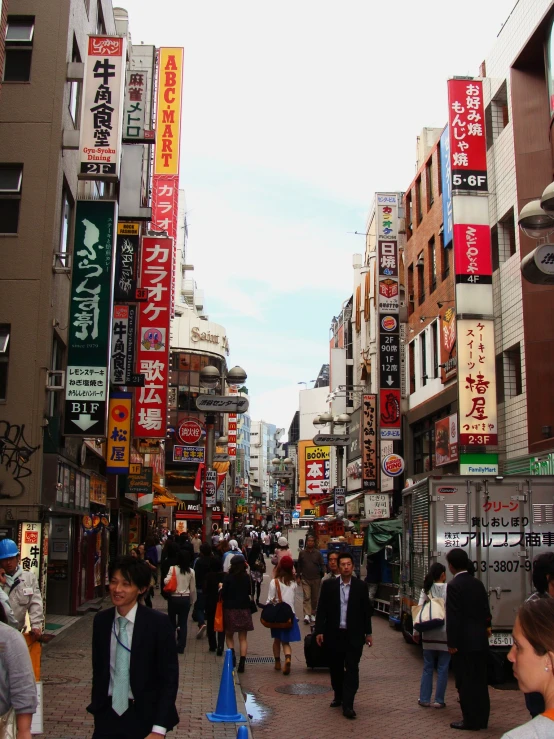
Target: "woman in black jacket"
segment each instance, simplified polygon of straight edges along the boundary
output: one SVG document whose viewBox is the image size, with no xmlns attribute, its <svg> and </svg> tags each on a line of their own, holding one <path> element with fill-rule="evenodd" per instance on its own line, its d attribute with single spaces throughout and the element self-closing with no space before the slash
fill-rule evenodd
<svg viewBox="0 0 554 739">
<path fill-rule="evenodd" d="M 247 632 L 253 630 L 253 625 L 250 605 L 252 601 L 250 596 L 251 588 L 250 578 L 246 571 L 246 561 L 242 555 L 234 555 L 231 560 L 230 570 L 223 579 L 222 592 L 225 631 L 227 648 L 231 648 L 233 655 L 233 666 L 237 665 L 234 647 L 234 633 L 238 631 L 240 651 L 240 659 L 238 669 L 239 674 L 244 672 L 245 663 L 247 652 Z"/>
<path fill-rule="evenodd" d="M 206 574 L 204 580 L 204 589 L 205 613 L 209 646 L 209 651 L 217 653 L 217 656 L 222 656 L 224 647 L 224 631 L 218 632 L 214 632 L 214 621 L 217 605 L 219 598 L 220 586 L 223 582 L 224 575 L 220 559 L 212 556 L 209 560 L 209 570 Z"/>
<path fill-rule="evenodd" d="M 169 596 L 164 591 L 164 582 L 170 568 L 177 565 L 178 558 L 180 550 L 177 544 L 173 542 L 167 543 L 166 552 L 166 556 L 162 560 L 160 568 L 161 572 L 161 594 L 167 600 Z"/>
</svg>

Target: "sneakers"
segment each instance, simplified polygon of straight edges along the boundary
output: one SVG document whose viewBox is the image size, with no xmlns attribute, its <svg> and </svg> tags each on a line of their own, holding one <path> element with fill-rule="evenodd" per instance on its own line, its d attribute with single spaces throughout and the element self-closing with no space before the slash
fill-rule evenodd
<svg viewBox="0 0 554 739">
<path fill-rule="evenodd" d="M 196 635 L 196 639 L 200 639 L 206 632 L 206 624 L 202 624 L 204 625 L 200 626 Z"/>
<path fill-rule="evenodd" d="M 304 617 L 304 622 L 305 624 L 309 624 L 310 622 L 310 616 L 306 615 Z"/>
<path fill-rule="evenodd" d="M 422 702 L 422 701 L 418 699 L 418 705 L 422 707 L 430 707 L 430 702 Z"/>
<path fill-rule="evenodd" d="M 432 707 L 438 709 L 442 709 L 446 708 L 446 704 L 435 701 L 432 705 Z"/>
<path fill-rule="evenodd" d="M 315 620 L 316 620 L 314 615 L 311 615 L 310 618 L 311 623 L 314 623 L 315 625 Z"/>
</svg>

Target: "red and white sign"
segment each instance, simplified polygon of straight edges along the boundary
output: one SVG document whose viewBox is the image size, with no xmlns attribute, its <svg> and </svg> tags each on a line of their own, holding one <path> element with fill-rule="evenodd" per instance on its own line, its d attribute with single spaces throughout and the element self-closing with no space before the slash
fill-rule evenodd
<svg viewBox="0 0 554 739">
<path fill-rule="evenodd" d="M 391 477 L 395 477 L 399 476 L 403 473 L 404 469 L 404 461 L 402 457 L 397 454 L 393 453 L 385 457 L 382 462 L 382 466 L 383 472 L 387 475 Z"/>
<path fill-rule="evenodd" d="M 148 290 L 148 300 L 140 303 L 137 353 L 138 359 L 138 372 L 145 375 L 145 386 L 136 390 L 134 437 L 141 438 L 164 438 L 166 434 L 169 361 L 170 307 L 173 259 L 173 240 L 165 237 L 146 237 L 142 239 L 140 280 L 142 287 Z"/>
<path fill-rule="evenodd" d="M 449 79 L 448 87 L 450 149 L 452 176 L 453 190 L 487 191 L 487 157 L 482 80 L 465 80 Z"/>
<path fill-rule="evenodd" d="M 462 276 L 464 282 L 480 283 L 479 276 L 492 276 L 492 260 L 490 226 L 486 225 L 454 224 L 454 258 L 456 276 Z"/>
<path fill-rule="evenodd" d="M 459 438 L 461 446 L 495 446 L 498 442 L 496 392 L 495 359 L 494 324 L 492 320 L 475 319 L 458 319 L 459 410 L 460 424 Z"/>
<path fill-rule="evenodd" d="M 202 425 L 196 419 L 185 419 L 180 424 L 178 428 L 177 435 L 179 439 L 183 444 L 192 445 L 196 444 L 202 438 Z"/>
<path fill-rule="evenodd" d="M 401 422 L 400 389 L 390 389 L 386 388 L 380 390 L 380 425 L 381 429 L 386 428 L 400 428 Z"/>
<path fill-rule="evenodd" d="M 228 443 L 227 450 L 229 458 L 236 458 L 237 434 L 237 413 L 232 413 L 228 415 Z M 229 387 L 229 395 L 238 396 L 238 389 L 235 385 Z"/>
</svg>

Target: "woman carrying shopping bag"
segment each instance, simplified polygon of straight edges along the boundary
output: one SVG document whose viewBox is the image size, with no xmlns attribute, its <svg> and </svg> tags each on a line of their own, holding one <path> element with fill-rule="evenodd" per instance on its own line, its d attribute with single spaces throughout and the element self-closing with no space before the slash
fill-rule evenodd
<svg viewBox="0 0 554 739">
<path fill-rule="evenodd" d="M 282 647 L 285 658 L 285 664 L 282 671 L 284 675 L 290 675 L 292 651 L 290 644 L 301 640 L 301 635 L 295 611 L 295 593 L 297 587 L 294 574 L 293 561 L 290 556 L 284 556 L 280 560 L 276 570 L 276 577 L 270 582 L 267 603 L 285 602 L 291 607 L 293 614 L 292 626 L 288 629 L 278 628 L 271 628 L 271 635 L 273 639 L 273 650 L 276 670 L 281 670 L 280 652 Z"/>
<path fill-rule="evenodd" d="M 433 685 L 433 676 L 436 662 L 437 672 L 437 680 L 433 707 L 438 709 L 446 707 L 445 700 L 445 692 L 447 687 L 450 658 L 447 645 L 446 624 L 445 619 L 443 625 L 420 632 L 414 629 L 414 639 L 417 643 L 421 635 L 423 642 L 423 649 L 424 665 L 422 674 L 418 704 L 423 707 L 430 707 Z M 424 587 L 420 594 L 419 605 L 423 607 L 434 598 L 442 599 L 444 604 L 446 600 L 446 566 L 434 562 L 424 580 Z"/>
</svg>

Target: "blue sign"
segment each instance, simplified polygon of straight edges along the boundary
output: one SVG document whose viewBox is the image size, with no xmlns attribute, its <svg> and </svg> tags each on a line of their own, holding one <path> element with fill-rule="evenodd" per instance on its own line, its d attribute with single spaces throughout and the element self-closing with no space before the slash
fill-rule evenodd
<svg viewBox="0 0 554 739">
<path fill-rule="evenodd" d="M 295 511 L 292 512 L 292 518 L 297 519 L 301 518 L 300 517 L 300 512 L 295 510 Z"/>
<path fill-rule="evenodd" d="M 443 241 L 444 247 L 451 245 L 453 240 L 453 212 L 452 189 L 452 179 L 450 149 L 449 128 L 447 125 L 440 138 L 440 155 L 443 211 Z"/>
</svg>

